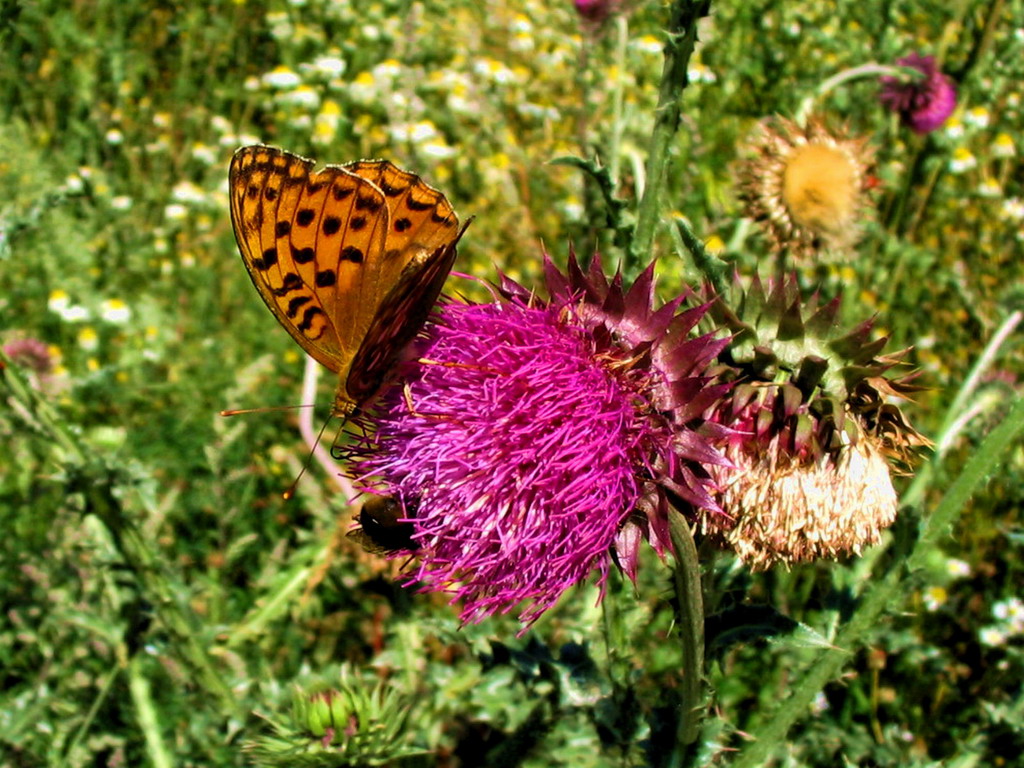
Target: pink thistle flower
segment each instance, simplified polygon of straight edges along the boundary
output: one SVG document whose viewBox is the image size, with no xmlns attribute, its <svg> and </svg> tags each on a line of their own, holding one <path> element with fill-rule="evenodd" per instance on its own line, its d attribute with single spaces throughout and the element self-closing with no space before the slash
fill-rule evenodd
<svg viewBox="0 0 1024 768">
<path fill-rule="evenodd" d="M 883 76 L 880 100 L 885 107 L 899 114 L 903 123 L 919 134 L 929 133 L 941 127 L 956 108 L 956 93 L 954 83 L 938 69 L 933 56 L 924 56 L 914 53 L 897 60 L 898 65 L 916 69 L 924 74 L 923 78 L 910 81 L 892 76 Z"/>
<path fill-rule="evenodd" d="M 494 304 L 446 304 L 429 325 L 401 386 L 392 387 L 361 422 L 365 433 L 348 457 L 364 485 L 399 499 L 414 527 L 419 565 L 407 580 L 424 590 L 446 592 L 463 601 L 461 620 L 471 623 L 528 602 L 518 616 L 526 627 L 535 621 L 569 588 L 595 572 L 602 590 L 613 560 L 633 579 L 640 538 L 647 538 L 660 553 L 666 549 L 668 505 L 717 510 L 708 465 L 729 463 L 709 444 L 714 425 L 703 425 L 702 416 L 725 391 L 703 374 L 728 340 L 689 335 L 707 305 L 678 312 L 685 296 L 653 311 L 653 265 L 625 292 L 618 275 L 610 284 L 596 260 L 586 276 L 570 256 L 568 276 L 545 261 L 550 300 L 546 303 L 505 277 Z"/>
</svg>

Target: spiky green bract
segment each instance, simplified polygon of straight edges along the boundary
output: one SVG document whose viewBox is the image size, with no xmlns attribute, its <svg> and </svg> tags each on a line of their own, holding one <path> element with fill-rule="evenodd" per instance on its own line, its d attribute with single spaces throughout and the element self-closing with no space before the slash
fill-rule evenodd
<svg viewBox="0 0 1024 768">
<path fill-rule="evenodd" d="M 737 382 L 732 397 L 723 402 L 737 414 L 771 385 L 779 390 L 780 410 L 772 424 L 775 434 L 786 429 L 791 435 L 794 450 L 804 451 L 813 445 L 818 453 L 838 449 L 865 432 L 879 440 L 886 453 L 897 459 L 908 460 L 925 442 L 888 397 L 908 398 L 923 388 L 911 383 L 916 373 L 892 378 L 886 373 L 901 364 L 909 349 L 881 356 L 889 337 L 872 338 L 874 319 L 866 320 L 844 334 L 837 324 L 840 297 L 820 305 L 817 293 L 803 302 L 795 277 L 770 281 L 766 287 L 756 276 L 747 290 L 736 289 L 734 302 L 715 301 L 708 315 L 735 335 L 723 358 L 733 368 L 727 377 Z M 855 424 L 846 423 L 849 416 L 857 417 Z M 792 418 L 805 411 L 807 418 Z"/>
<path fill-rule="evenodd" d="M 886 375 L 907 352 L 881 356 L 887 338 L 872 339 L 872 319 L 843 334 L 837 326 L 839 298 L 819 306 L 817 295 L 803 302 L 795 278 L 764 284 L 756 277 L 746 291 L 736 290 L 732 301 L 716 301 L 708 315 L 734 333 L 733 343 L 722 356 L 721 378 L 735 383 L 732 393 L 717 406 L 716 420 L 733 431 L 724 450 L 736 468 L 714 471 L 724 490 L 720 500 L 731 520 L 704 515 L 705 532 L 728 543 L 745 560 L 758 567 L 854 552 L 876 540 L 880 530 L 893 522 L 897 505 L 886 457 L 905 465 L 927 441 L 912 428 L 890 397 L 905 397 L 920 389 L 906 377 L 894 378 Z"/>
<path fill-rule="evenodd" d="M 355 677 L 344 667 L 337 688 L 313 691 L 295 690 L 290 721 L 282 724 L 266 718 L 273 732 L 248 743 L 245 748 L 255 764 L 261 766 L 312 768 L 389 765 L 402 758 L 423 754 L 426 750 L 410 745 L 404 734 L 410 705 L 382 680 L 371 686 Z"/>
<path fill-rule="evenodd" d="M 702 429 L 703 417 L 725 390 L 703 373 L 727 342 L 712 335 L 691 336 L 706 306 L 680 311 L 684 295 L 655 311 L 653 266 L 626 291 L 618 274 L 609 281 L 596 260 L 585 274 L 571 255 L 566 275 L 544 260 L 549 299 L 543 300 L 504 276 L 493 304 L 446 304 L 428 327 L 402 384 L 384 395 L 374 413 L 360 421 L 367 433 L 350 456 L 355 473 L 411 510 L 419 565 L 410 581 L 425 590 L 446 592 L 463 603 L 461 618 L 469 622 L 522 605 L 519 618 L 528 627 L 569 588 L 595 573 L 602 588 L 613 558 L 633 578 L 639 541 L 646 536 L 659 551 L 666 549 L 668 504 L 715 509 L 708 466 L 726 463 Z"/>
</svg>

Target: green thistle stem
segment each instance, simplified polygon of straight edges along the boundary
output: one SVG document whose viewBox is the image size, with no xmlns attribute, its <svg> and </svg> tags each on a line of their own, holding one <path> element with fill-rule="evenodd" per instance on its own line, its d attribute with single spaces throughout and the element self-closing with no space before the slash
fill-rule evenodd
<svg viewBox="0 0 1024 768">
<path fill-rule="evenodd" d="M 727 268 L 724 263 L 707 253 L 704 244 L 685 221 L 681 219 L 675 221 L 677 234 L 680 242 L 689 253 L 696 267 L 713 288 L 716 294 L 721 296 L 726 294 L 727 286 L 724 278 Z"/>
<path fill-rule="evenodd" d="M 904 568 L 890 568 L 866 593 L 858 609 L 836 638 L 833 649 L 823 651 L 806 673 L 794 686 L 791 694 L 760 727 L 750 734 L 756 741 L 741 753 L 731 768 L 760 768 L 781 747 L 790 728 L 807 713 L 815 696 L 826 684 L 835 679 L 853 652 L 862 645 L 865 638 L 888 607 L 899 602 L 899 598 L 922 573 L 928 557 L 941 539 L 949 535 L 950 529 L 973 492 L 989 477 L 997 471 L 1014 439 L 1024 432 L 1024 397 L 1018 396 L 1005 420 L 992 431 L 973 454 L 962 472 L 950 487 L 933 512 L 922 520 L 919 536 L 904 561 Z"/>
<path fill-rule="evenodd" d="M 626 123 L 623 111 L 626 60 L 628 45 L 628 18 L 624 13 L 615 17 L 615 24 L 617 35 L 615 54 L 615 64 L 617 72 L 617 76 L 612 96 L 613 110 L 612 130 L 608 150 L 608 163 L 609 173 L 614 184 L 619 184 L 620 157 L 623 131 Z"/>
<path fill-rule="evenodd" d="M 639 205 L 636 230 L 626 255 L 624 270 L 627 278 L 634 278 L 650 259 L 655 233 L 661 214 L 660 195 L 663 185 L 671 147 L 680 123 L 682 94 L 688 82 L 687 67 L 697 40 L 697 21 L 709 13 L 711 0 L 675 0 L 670 9 L 664 53 L 664 65 L 646 169 L 646 186 Z"/>
<path fill-rule="evenodd" d="M 935 192 L 939 179 L 946 171 L 946 163 L 935 164 L 931 170 L 925 183 L 917 197 L 917 201 L 905 230 L 901 236 L 913 243 L 916 231 L 922 220 Z M 891 297 L 896 295 L 890 291 Z"/>
<path fill-rule="evenodd" d="M 232 630 L 224 642 L 226 648 L 233 649 L 264 635 L 270 623 L 278 619 L 293 605 L 296 598 L 306 587 L 314 573 L 316 564 L 325 560 L 332 545 L 329 540 L 296 556 L 289 570 L 283 572 L 270 589 Z"/>
<path fill-rule="evenodd" d="M 76 749 L 91 727 L 101 707 L 107 699 L 118 676 L 123 670 L 119 662 L 108 672 L 105 680 L 74 736 L 62 751 L 61 759 L 57 764 L 57 768 L 66 768 L 69 764 L 70 756 L 74 755 Z"/>
<path fill-rule="evenodd" d="M 704 681 L 704 610 L 700 568 L 696 548 L 690 527 L 683 516 L 676 509 L 669 509 L 669 531 L 676 564 L 674 571 L 674 585 L 678 607 L 677 621 L 682 647 L 682 658 L 683 680 L 681 688 L 682 710 L 677 733 L 677 749 L 692 745 L 698 738 L 705 708 Z"/>
<path fill-rule="evenodd" d="M 114 492 L 116 480 L 105 467 L 90 464 L 79 469 L 79 480 L 86 498 L 86 510 L 99 520 L 109 534 L 112 546 L 139 580 L 142 591 L 153 604 L 160 621 L 175 639 L 173 646 L 194 672 L 197 684 L 216 698 L 225 713 L 237 714 L 238 701 L 216 668 L 206 648 L 200 641 L 203 635 L 201 621 L 179 600 L 183 590 L 173 584 L 161 568 L 156 553 L 151 549 L 135 524 L 129 520 Z"/>
<path fill-rule="evenodd" d="M 985 372 L 987 372 L 995 360 L 1000 349 L 1024 317 L 1021 311 L 1010 314 L 993 336 L 971 369 L 948 409 L 942 425 L 935 439 L 935 459 L 916 473 L 913 481 L 903 495 L 901 501 L 904 506 L 914 506 L 919 502 L 932 478 L 936 467 L 955 437 L 962 413 L 966 410 L 968 401 Z"/>
<path fill-rule="evenodd" d="M 989 52 L 993 44 L 995 32 L 1002 18 L 1005 0 L 992 0 L 989 5 L 985 14 L 985 23 L 980 32 L 975 38 L 968 60 L 958 78 L 965 85 L 977 74 L 977 65 Z M 909 223 L 902 235 L 909 241 L 913 241 L 917 229 L 927 212 L 940 176 L 946 171 L 946 162 L 937 165 L 930 174 L 922 193 L 918 195 L 918 201 Z M 964 4 L 960 9 L 959 17 L 955 20 L 954 28 L 962 29 L 963 21 L 970 8 L 970 4 Z"/>
<path fill-rule="evenodd" d="M 925 78 L 925 73 L 915 68 L 892 65 L 883 65 L 872 62 L 844 70 L 823 81 L 814 92 L 803 100 L 797 110 L 794 117 L 796 123 L 801 126 L 805 126 L 807 117 L 816 101 L 826 95 L 840 85 L 853 80 L 869 77 L 876 77 L 885 75 L 903 78 L 911 81 Z"/>
</svg>

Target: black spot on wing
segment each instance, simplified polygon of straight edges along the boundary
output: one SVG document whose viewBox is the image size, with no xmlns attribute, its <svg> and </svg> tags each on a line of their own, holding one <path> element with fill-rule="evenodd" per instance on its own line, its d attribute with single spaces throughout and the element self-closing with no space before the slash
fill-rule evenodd
<svg viewBox="0 0 1024 768">
<path fill-rule="evenodd" d="M 328 287 L 336 284 L 336 273 L 331 270 L 323 270 L 318 272 L 315 277 L 315 283 L 317 287 Z"/>
<path fill-rule="evenodd" d="M 428 201 L 424 201 L 413 199 L 412 197 L 408 197 L 405 202 L 406 205 L 410 210 L 420 212 L 428 210 L 432 208 L 436 208 L 436 203 Z"/>
<path fill-rule="evenodd" d="M 404 192 L 409 188 L 408 185 L 404 186 L 395 186 L 381 180 L 378 185 L 384 194 L 389 197 L 394 197 Z"/>
<path fill-rule="evenodd" d="M 293 272 L 289 272 L 284 276 L 281 287 L 271 289 L 273 294 L 276 296 L 282 297 L 295 290 L 303 288 L 303 283 L 299 275 Z"/>
<path fill-rule="evenodd" d="M 371 196 L 357 196 L 355 206 L 356 210 L 364 210 L 373 213 L 379 211 L 382 206 L 382 202 L 375 197 Z"/>
<path fill-rule="evenodd" d="M 363 252 L 358 248 L 349 244 L 343 248 L 339 254 L 339 258 L 344 261 L 350 261 L 354 263 L 362 263 L 364 256 Z"/>
<path fill-rule="evenodd" d="M 326 317 L 325 313 L 318 307 L 315 306 L 311 307 L 307 307 L 303 313 L 303 320 L 297 325 L 298 329 L 304 332 L 311 330 L 312 328 L 313 319 L 318 315 Z"/>
<path fill-rule="evenodd" d="M 307 227 L 314 220 L 316 213 L 312 208 L 305 208 L 298 211 L 295 218 L 297 224 L 302 227 Z"/>
<path fill-rule="evenodd" d="M 303 264 L 311 263 L 315 257 L 315 252 L 312 247 L 298 248 L 291 244 L 291 249 L 292 257 L 296 263 Z"/>
<path fill-rule="evenodd" d="M 324 234 L 328 236 L 336 234 L 340 230 L 341 224 L 341 219 L 336 216 L 327 216 L 324 220 L 322 229 Z"/>
<path fill-rule="evenodd" d="M 278 260 L 277 248 L 269 248 L 264 251 L 262 256 L 253 260 L 252 265 L 254 268 L 260 271 L 265 271 L 276 264 L 277 264 Z"/>
<path fill-rule="evenodd" d="M 311 301 L 311 296 L 300 296 L 292 298 L 289 302 L 286 313 L 289 318 L 294 319 L 299 311 L 303 306 Z"/>
</svg>

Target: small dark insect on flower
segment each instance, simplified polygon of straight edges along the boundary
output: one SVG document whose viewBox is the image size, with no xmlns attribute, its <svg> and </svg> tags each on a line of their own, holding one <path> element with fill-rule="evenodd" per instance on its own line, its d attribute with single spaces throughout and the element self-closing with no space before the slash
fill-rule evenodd
<svg viewBox="0 0 1024 768">
<path fill-rule="evenodd" d="M 358 542 L 364 550 L 373 554 L 390 554 L 403 551 L 412 552 L 419 548 L 413 537 L 415 530 L 414 525 L 406 519 L 414 516 L 414 511 L 408 503 L 405 509 L 393 496 L 383 495 L 372 495 L 365 501 L 356 517 L 360 527 L 349 532 L 347 536 Z"/>
</svg>

